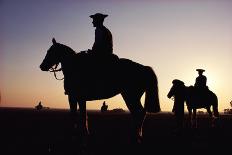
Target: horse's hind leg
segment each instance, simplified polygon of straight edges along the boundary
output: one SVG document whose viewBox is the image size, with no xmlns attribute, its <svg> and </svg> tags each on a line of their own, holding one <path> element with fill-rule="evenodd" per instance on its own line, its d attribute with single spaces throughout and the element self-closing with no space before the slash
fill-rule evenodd
<svg viewBox="0 0 232 155">
<path fill-rule="evenodd" d="M 134 123 L 136 132 L 135 135 L 137 138 L 136 137 L 137 142 L 139 142 L 140 144 L 143 135 L 141 134 L 143 134 L 142 127 L 143 129 L 143 124 L 145 117 L 146 113 L 140 101 L 140 97 L 139 95 L 135 98 L 136 95 L 134 95 L 122 94 L 122 98 L 123 97 L 128 108 L 133 118 Z"/>
<path fill-rule="evenodd" d="M 215 126 L 214 121 L 213 115 L 210 109 L 210 107 L 207 107 L 206 109 L 209 115 L 211 122 L 211 126 L 214 127 Z"/>
<path fill-rule="evenodd" d="M 82 149 L 80 150 L 85 152 L 87 148 L 86 148 L 88 144 L 89 133 L 88 126 L 88 121 L 86 107 L 86 101 L 78 101 L 79 107 L 79 121 L 80 127 L 79 125 L 80 133 L 80 142 Z"/>
<path fill-rule="evenodd" d="M 218 106 L 217 105 L 213 105 L 213 113 L 214 115 L 213 120 L 213 124 L 214 126 L 212 127 L 215 127 L 219 125 L 218 122 L 219 124 L 219 117 Z"/>
<path fill-rule="evenodd" d="M 84 136 L 89 134 L 88 125 L 88 120 L 86 108 L 86 101 L 78 101 L 80 112 L 80 123 L 81 131 Z"/>
<path fill-rule="evenodd" d="M 187 127 L 191 127 L 192 125 L 192 109 L 188 107 L 187 106 L 188 111 L 187 124 L 186 123 Z"/>
</svg>

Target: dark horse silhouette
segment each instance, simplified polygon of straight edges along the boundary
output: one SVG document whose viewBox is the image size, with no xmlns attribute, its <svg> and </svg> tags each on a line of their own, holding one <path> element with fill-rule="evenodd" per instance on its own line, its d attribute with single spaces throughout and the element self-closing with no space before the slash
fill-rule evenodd
<svg viewBox="0 0 232 155">
<path fill-rule="evenodd" d="M 174 82 L 173 81 L 173 85 L 170 90 L 168 94 L 168 97 L 171 98 L 172 96 L 176 97 L 180 96 L 182 97 L 184 96 L 189 114 L 189 118 L 191 122 L 191 126 L 193 127 L 197 127 L 197 122 L 196 115 L 197 109 L 204 108 L 206 109 L 210 117 L 212 122 L 212 126 L 214 126 L 215 120 L 215 118 L 219 118 L 218 105 L 218 100 L 216 94 L 209 90 L 208 89 L 201 91 L 196 88 L 192 86 L 185 86 L 183 82 L 181 81 L 183 83 L 184 87 L 179 84 L 177 84 Z M 211 107 L 213 107 L 213 112 L 212 114 Z"/>
<path fill-rule="evenodd" d="M 160 108 L 158 92 L 158 83 L 156 75 L 151 67 L 139 64 L 127 59 L 118 59 L 111 63 L 107 60 L 102 60 L 100 61 L 89 54 L 83 53 L 84 52 L 77 53 L 69 47 L 65 45 L 56 42 L 53 37 L 53 45 L 49 49 L 40 67 L 42 71 L 48 71 L 55 65 L 61 64 L 61 70 L 63 71 L 65 92 L 68 96 L 71 114 L 77 112 L 77 102 L 79 106 L 80 116 L 80 125 L 84 134 L 88 135 L 88 125 L 86 107 L 86 101 L 110 98 L 120 93 L 122 96 L 132 116 L 134 121 L 137 140 L 142 138 L 142 127 L 147 112 L 159 112 Z M 145 101 L 144 106 L 141 104 L 140 99 L 145 91 Z M 111 65 L 105 65 L 106 61 Z"/>
</svg>

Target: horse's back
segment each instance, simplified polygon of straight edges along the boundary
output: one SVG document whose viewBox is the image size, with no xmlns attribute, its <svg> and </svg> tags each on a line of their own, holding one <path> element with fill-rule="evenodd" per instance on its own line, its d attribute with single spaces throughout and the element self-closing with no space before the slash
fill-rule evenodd
<svg viewBox="0 0 232 155">
<path fill-rule="evenodd" d="M 119 62 L 120 60 L 118 68 L 120 73 L 121 74 L 126 75 L 131 78 L 131 80 L 135 79 L 139 79 L 141 84 L 142 80 L 149 80 L 155 78 L 157 79 L 156 75 L 152 67 L 141 64 L 133 61 L 129 59 L 121 58 L 120 57 Z"/>
<path fill-rule="evenodd" d="M 123 71 L 128 72 L 134 74 L 132 73 L 137 74 L 141 74 L 141 72 L 151 71 L 154 72 L 152 68 L 150 66 L 146 66 L 142 64 L 135 62 L 129 59 L 124 58 L 120 58 L 119 61 L 119 66 L 118 66 L 122 72 Z"/>
<path fill-rule="evenodd" d="M 77 53 L 77 58 L 79 62 L 76 62 L 80 65 L 81 63 L 81 66 L 85 66 L 85 70 L 94 71 L 102 72 L 102 71 L 106 73 L 110 71 L 111 69 L 113 72 L 122 71 L 129 71 L 127 70 L 136 71 L 142 70 L 144 69 L 144 65 L 138 63 L 126 58 L 119 58 L 117 55 L 113 54 L 101 55 L 86 53 Z"/>
<path fill-rule="evenodd" d="M 188 102 L 189 106 L 191 106 L 193 108 L 205 108 L 214 104 L 215 104 L 216 101 L 217 103 L 217 97 L 215 93 L 208 89 L 205 89 L 201 90 L 192 86 L 189 87 Z"/>
</svg>

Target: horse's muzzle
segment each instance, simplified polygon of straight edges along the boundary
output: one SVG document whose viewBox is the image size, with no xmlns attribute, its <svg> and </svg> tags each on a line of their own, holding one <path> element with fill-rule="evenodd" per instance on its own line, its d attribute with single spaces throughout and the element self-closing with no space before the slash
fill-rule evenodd
<svg viewBox="0 0 232 155">
<path fill-rule="evenodd" d="M 41 63 L 40 68 L 42 71 L 48 71 L 49 69 L 43 65 Z"/>
</svg>

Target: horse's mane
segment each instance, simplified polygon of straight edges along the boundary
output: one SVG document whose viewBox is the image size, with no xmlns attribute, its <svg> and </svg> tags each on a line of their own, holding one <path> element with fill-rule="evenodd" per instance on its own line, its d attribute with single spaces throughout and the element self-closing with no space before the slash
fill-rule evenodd
<svg viewBox="0 0 232 155">
<path fill-rule="evenodd" d="M 58 45 L 64 49 L 64 51 L 65 51 L 71 54 L 77 55 L 75 54 L 77 54 L 73 49 L 66 45 L 58 43 L 60 44 Z"/>
</svg>

